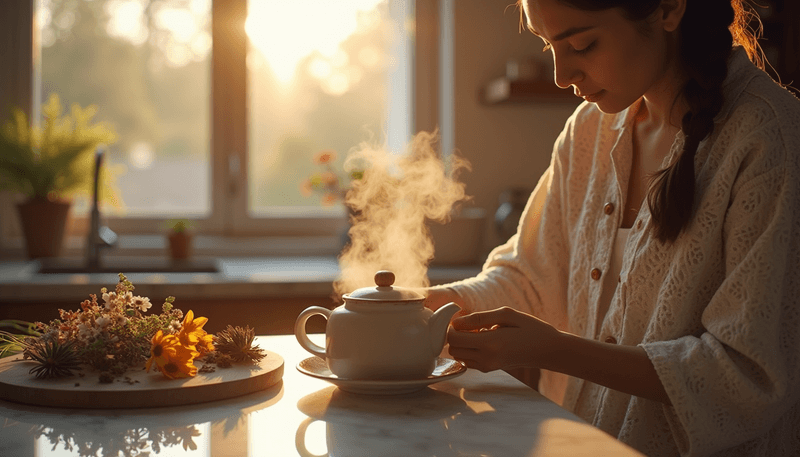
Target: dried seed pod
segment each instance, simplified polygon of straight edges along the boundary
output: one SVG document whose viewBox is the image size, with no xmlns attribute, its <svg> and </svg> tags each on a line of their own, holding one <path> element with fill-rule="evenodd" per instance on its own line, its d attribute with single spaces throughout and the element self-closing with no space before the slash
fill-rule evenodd
<svg viewBox="0 0 800 457">
<path fill-rule="evenodd" d="M 38 378 L 52 378 L 65 377 L 73 375 L 73 370 L 79 369 L 81 364 L 80 359 L 78 355 L 73 348 L 73 342 L 62 343 L 52 340 L 35 340 L 28 345 L 25 350 L 25 355 L 34 361 L 37 365 L 28 372 L 35 375 Z"/>
<path fill-rule="evenodd" d="M 253 328 L 228 325 L 226 329 L 216 334 L 215 347 L 216 351 L 226 355 L 236 362 L 242 362 L 246 361 L 257 362 L 261 360 L 265 355 L 264 350 L 252 345 L 255 337 L 255 333 Z"/>
</svg>

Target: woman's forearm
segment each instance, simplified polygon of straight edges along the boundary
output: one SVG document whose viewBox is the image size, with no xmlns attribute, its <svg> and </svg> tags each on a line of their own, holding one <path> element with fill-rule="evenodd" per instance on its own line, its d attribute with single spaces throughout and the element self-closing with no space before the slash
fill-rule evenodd
<svg viewBox="0 0 800 457">
<path fill-rule="evenodd" d="M 562 333 L 548 361 L 540 367 L 576 377 L 628 394 L 657 401 L 669 405 L 670 401 L 653 365 L 643 348 L 636 346 L 627 346 L 591 340 L 567 333 Z"/>
</svg>

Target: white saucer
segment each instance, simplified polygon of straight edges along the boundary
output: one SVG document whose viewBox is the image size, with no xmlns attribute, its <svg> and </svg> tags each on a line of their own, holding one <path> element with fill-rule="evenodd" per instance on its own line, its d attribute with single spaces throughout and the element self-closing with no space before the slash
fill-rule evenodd
<svg viewBox="0 0 800 457">
<path fill-rule="evenodd" d="M 466 371 L 466 366 L 460 362 L 448 358 L 438 357 L 433 373 L 426 378 L 407 380 L 361 380 L 340 378 L 332 374 L 324 360 L 316 356 L 302 360 L 297 366 L 298 371 L 309 376 L 330 382 L 346 392 L 375 395 L 390 395 L 403 394 L 418 391 L 431 384 L 457 377 Z"/>
</svg>

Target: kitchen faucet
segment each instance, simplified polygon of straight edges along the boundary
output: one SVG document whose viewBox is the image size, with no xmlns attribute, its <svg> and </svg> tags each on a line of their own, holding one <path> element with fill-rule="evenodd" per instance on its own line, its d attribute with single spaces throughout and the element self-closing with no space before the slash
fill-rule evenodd
<svg viewBox="0 0 800 457">
<path fill-rule="evenodd" d="M 100 252 L 102 248 L 114 246 L 117 241 L 117 234 L 107 227 L 100 225 L 100 214 L 98 202 L 98 192 L 100 176 L 100 172 L 106 151 L 105 146 L 101 145 L 96 149 L 93 188 L 93 197 L 90 226 L 87 241 L 87 271 L 100 271 L 101 265 Z"/>
</svg>

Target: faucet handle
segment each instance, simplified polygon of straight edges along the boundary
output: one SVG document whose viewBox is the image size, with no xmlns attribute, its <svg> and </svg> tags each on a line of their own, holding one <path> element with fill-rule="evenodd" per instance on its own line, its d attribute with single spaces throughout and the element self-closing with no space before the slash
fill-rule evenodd
<svg viewBox="0 0 800 457">
<path fill-rule="evenodd" d="M 99 227 L 97 239 L 99 245 L 112 246 L 116 245 L 118 239 L 118 235 L 112 230 L 106 226 Z"/>
</svg>

